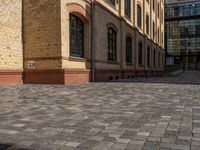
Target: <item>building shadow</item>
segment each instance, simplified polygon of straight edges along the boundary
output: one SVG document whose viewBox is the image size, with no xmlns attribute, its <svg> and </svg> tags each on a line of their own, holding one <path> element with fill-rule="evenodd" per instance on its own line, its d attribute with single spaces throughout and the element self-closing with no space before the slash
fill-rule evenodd
<svg viewBox="0 0 200 150">
<path fill-rule="evenodd" d="M 200 77 L 198 78 L 181 77 L 157 77 L 149 78 L 145 78 L 141 77 L 141 78 L 136 77 L 138 78 L 122 79 L 121 79 L 113 81 L 111 82 L 126 83 L 144 83 L 161 84 L 174 84 L 191 85 L 200 85 Z"/>
<path fill-rule="evenodd" d="M 0 143 L 0 150 L 34 150 L 36 149 L 25 148 L 21 147 L 21 148 L 15 144 L 11 143 Z"/>
</svg>

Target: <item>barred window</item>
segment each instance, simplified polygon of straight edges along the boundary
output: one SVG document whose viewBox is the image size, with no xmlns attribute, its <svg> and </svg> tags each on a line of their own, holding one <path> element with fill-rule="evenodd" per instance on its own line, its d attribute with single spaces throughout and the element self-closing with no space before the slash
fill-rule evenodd
<svg viewBox="0 0 200 150">
<path fill-rule="evenodd" d="M 146 15 L 146 33 L 149 34 L 149 17 L 150 16 Z"/>
<path fill-rule="evenodd" d="M 117 46 L 116 39 L 117 41 L 116 37 L 117 39 L 117 34 L 115 30 L 114 29 L 110 27 L 109 29 L 108 27 L 108 34 L 107 32 L 108 36 L 107 34 L 108 38 L 108 60 L 111 61 L 116 61 L 117 59 Z"/>
<path fill-rule="evenodd" d="M 70 14 L 70 56 L 80 57 L 84 57 L 84 25 L 80 18 L 79 18 L 76 16 L 72 14 Z"/>
<path fill-rule="evenodd" d="M 155 23 L 153 21 L 153 40 L 155 37 Z"/>
<path fill-rule="evenodd" d="M 127 37 L 126 40 L 126 62 L 127 64 L 131 64 L 132 62 L 132 39 L 129 37 Z"/>
<path fill-rule="evenodd" d="M 125 0 L 125 16 L 129 18 L 131 18 L 131 0 Z"/>
<path fill-rule="evenodd" d="M 140 29 L 142 26 L 142 11 L 140 5 L 138 3 L 137 8 L 137 25 Z"/>
</svg>

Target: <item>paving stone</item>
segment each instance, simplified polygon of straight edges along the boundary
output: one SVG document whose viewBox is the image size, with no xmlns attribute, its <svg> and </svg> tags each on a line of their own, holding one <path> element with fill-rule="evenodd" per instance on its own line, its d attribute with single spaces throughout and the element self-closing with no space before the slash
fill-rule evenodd
<svg viewBox="0 0 200 150">
<path fill-rule="evenodd" d="M 85 150 L 83 149 L 104 150 L 121 149 L 125 150 L 138 149 L 158 149 L 162 150 L 177 149 L 200 149 L 200 82 L 200 72 L 193 73 L 187 72 L 176 78 L 138 78 L 112 83 L 97 83 L 73 85 L 1 85 L 0 90 L 1 103 L 0 108 L 0 148 L 6 146 L 11 149 L 13 147 L 20 149 L 27 149 L 29 150 L 38 149 Z"/>
<path fill-rule="evenodd" d="M 70 142 L 65 145 L 71 147 L 76 147 L 82 143 L 74 142 Z"/>
<path fill-rule="evenodd" d="M 130 141 L 130 143 L 128 144 L 137 145 L 143 146 L 145 143 L 145 141 L 137 141 L 133 140 L 135 141 Z"/>
<path fill-rule="evenodd" d="M 110 150 L 124 150 L 127 146 L 127 144 L 121 143 L 114 143 L 110 148 Z"/>
<path fill-rule="evenodd" d="M 0 129 L 0 133 L 9 134 L 17 134 L 18 132 L 19 131 L 5 129 Z"/>
<path fill-rule="evenodd" d="M 94 145 L 93 150 L 110 150 L 111 145 L 112 147 L 113 142 L 101 141 L 103 142 L 101 142 L 95 146 Z"/>
<path fill-rule="evenodd" d="M 132 140 L 130 139 L 117 139 L 118 144 L 119 143 L 123 143 L 127 144 Z"/>
<path fill-rule="evenodd" d="M 15 124 L 12 126 L 20 128 L 25 126 L 27 124 Z"/>
<path fill-rule="evenodd" d="M 185 145 L 179 144 L 175 144 L 175 149 L 178 150 L 190 150 L 190 145 Z"/>
<path fill-rule="evenodd" d="M 125 149 L 126 150 L 142 150 L 143 148 L 143 146 L 136 145 L 130 144 L 129 143 Z"/>
</svg>

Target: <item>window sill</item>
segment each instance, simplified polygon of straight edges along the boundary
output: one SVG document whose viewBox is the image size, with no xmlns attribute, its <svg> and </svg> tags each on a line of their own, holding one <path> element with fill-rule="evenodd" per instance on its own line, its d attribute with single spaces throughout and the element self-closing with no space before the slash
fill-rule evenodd
<svg viewBox="0 0 200 150">
<path fill-rule="evenodd" d="M 86 58 L 80 57 L 70 56 L 68 60 L 71 61 L 85 62 L 86 62 Z"/>
<path fill-rule="evenodd" d="M 129 21 L 129 22 L 133 22 L 131 20 L 131 15 L 130 17 L 125 15 L 125 19 Z"/>
</svg>

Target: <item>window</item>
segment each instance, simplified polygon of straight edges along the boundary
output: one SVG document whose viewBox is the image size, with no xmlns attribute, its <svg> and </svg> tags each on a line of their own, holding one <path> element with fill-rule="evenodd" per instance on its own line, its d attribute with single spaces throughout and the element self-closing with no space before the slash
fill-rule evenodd
<svg viewBox="0 0 200 150">
<path fill-rule="evenodd" d="M 155 23 L 153 21 L 153 40 L 155 37 Z"/>
<path fill-rule="evenodd" d="M 158 27 L 158 42 L 160 42 L 160 29 Z"/>
<path fill-rule="evenodd" d="M 137 25 L 140 29 L 142 26 L 142 13 L 140 5 L 138 3 L 137 8 Z"/>
<path fill-rule="evenodd" d="M 154 61 L 154 65 L 153 65 L 155 69 L 156 67 L 156 52 L 154 48 L 153 57 Z"/>
<path fill-rule="evenodd" d="M 126 40 L 126 62 L 127 64 L 131 64 L 132 62 L 132 39 L 129 37 L 127 37 Z"/>
<path fill-rule="evenodd" d="M 107 0 L 108 2 L 114 6 L 116 5 L 116 0 Z"/>
<path fill-rule="evenodd" d="M 150 16 L 146 15 L 146 33 L 149 34 L 149 17 Z"/>
<path fill-rule="evenodd" d="M 82 21 L 76 16 L 72 14 L 70 14 L 70 56 L 79 57 L 84 57 L 84 25 Z"/>
<path fill-rule="evenodd" d="M 117 60 L 116 56 L 117 58 L 117 46 L 116 39 L 117 41 L 116 37 L 117 39 L 116 35 L 117 35 L 115 30 L 114 29 L 110 27 L 109 29 L 108 27 L 108 60 L 111 61 L 116 61 Z"/>
<path fill-rule="evenodd" d="M 155 10 L 155 0 L 152 0 L 153 10 L 154 12 Z"/>
<path fill-rule="evenodd" d="M 125 0 L 125 16 L 129 18 L 130 20 L 131 16 L 131 0 Z"/>
<path fill-rule="evenodd" d="M 160 6 L 158 2 L 158 10 L 157 8 L 158 14 L 158 19 L 160 16 Z"/>
<path fill-rule="evenodd" d="M 138 55 L 139 59 L 137 60 L 140 62 L 138 62 L 141 67 L 143 64 L 143 45 L 141 41 L 138 43 Z"/>
<path fill-rule="evenodd" d="M 150 46 L 147 46 L 147 66 L 150 67 Z"/>
</svg>

